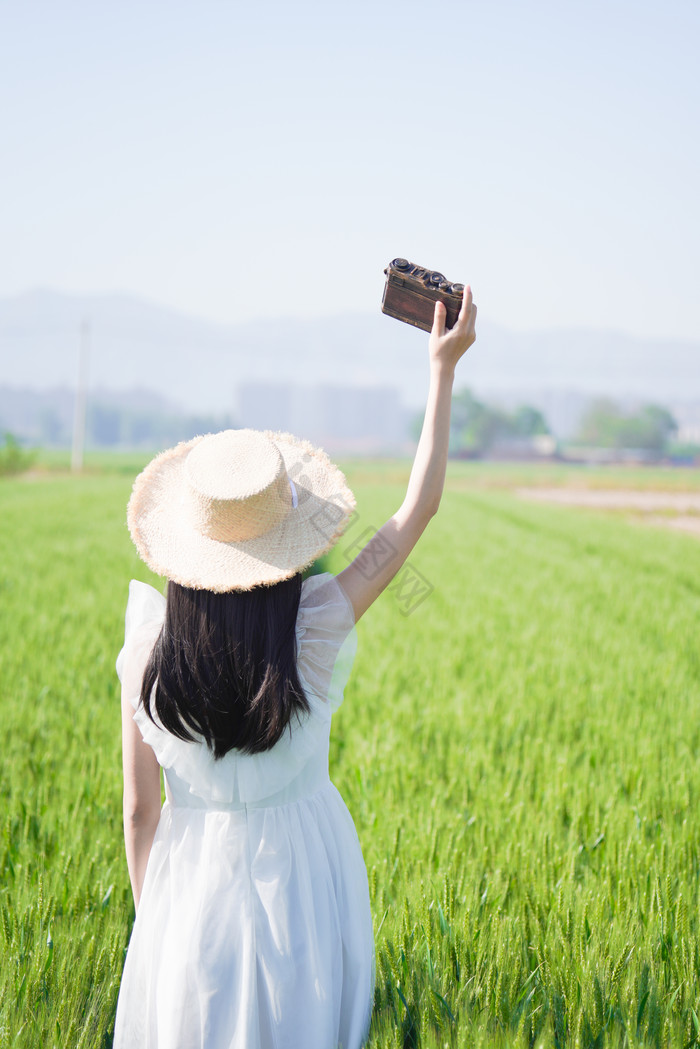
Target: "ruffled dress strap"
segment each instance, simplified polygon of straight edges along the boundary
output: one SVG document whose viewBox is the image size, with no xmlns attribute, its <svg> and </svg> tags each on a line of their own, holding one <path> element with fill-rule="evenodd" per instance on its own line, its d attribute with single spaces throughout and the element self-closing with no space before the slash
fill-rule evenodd
<svg viewBox="0 0 700 1049">
<path fill-rule="evenodd" d="M 165 597 L 151 586 L 137 580 L 131 580 L 125 618 L 125 638 L 124 645 L 117 658 L 116 669 L 120 681 L 124 683 L 126 662 L 138 661 L 143 663 L 144 669 L 156 638 L 161 629 L 165 617 L 166 601 Z M 134 697 L 128 696 L 132 704 L 136 708 L 140 693 Z"/>
<path fill-rule="evenodd" d="M 329 703 L 333 712 L 340 706 L 356 653 L 357 643 L 353 609 L 336 577 L 328 573 L 307 577 L 302 586 L 302 593 L 296 627 L 297 649 L 297 668 L 307 695 L 311 693 Z"/>
</svg>

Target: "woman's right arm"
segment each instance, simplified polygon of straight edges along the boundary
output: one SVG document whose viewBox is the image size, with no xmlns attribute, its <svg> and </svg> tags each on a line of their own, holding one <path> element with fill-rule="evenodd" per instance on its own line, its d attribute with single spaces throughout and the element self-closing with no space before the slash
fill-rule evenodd
<svg viewBox="0 0 700 1049">
<path fill-rule="evenodd" d="M 134 665 L 136 661 L 127 657 L 124 662 L 124 670 L 122 684 L 122 750 L 124 787 L 123 802 L 124 833 L 127 862 L 135 905 L 138 909 L 148 859 L 161 812 L 161 789 L 160 768 L 152 748 L 144 742 L 139 729 L 133 718 L 134 712 L 130 697 L 140 693 L 141 674 Z"/>
<path fill-rule="evenodd" d="M 471 288 L 466 286 L 458 319 L 453 329 L 445 330 L 446 310 L 441 302 L 436 303 L 434 322 L 429 342 L 430 380 L 424 421 L 404 501 L 399 509 L 373 537 L 349 566 L 337 578 L 352 605 L 356 622 L 388 585 L 405 562 L 432 517 L 438 510 L 444 485 L 449 442 L 451 402 L 455 368 L 459 360 L 475 340 L 476 306 L 473 302 Z"/>
</svg>

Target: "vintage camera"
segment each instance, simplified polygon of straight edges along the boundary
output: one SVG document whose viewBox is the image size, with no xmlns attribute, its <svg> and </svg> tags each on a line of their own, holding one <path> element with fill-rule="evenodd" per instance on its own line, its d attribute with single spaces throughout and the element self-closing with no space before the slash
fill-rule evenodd
<svg viewBox="0 0 700 1049">
<path fill-rule="evenodd" d="M 432 329 L 436 301 L 441 300 L 446 306 L 446 328 L 452 328 L 456 323 L 462 304 L 464 285 L 460 283 L 451 283 L 439 272 L 415 265 L 403 258 L 395 258 L 384 271 L 386 278 L 381 312 L 428 332 Z"/>
</svg>

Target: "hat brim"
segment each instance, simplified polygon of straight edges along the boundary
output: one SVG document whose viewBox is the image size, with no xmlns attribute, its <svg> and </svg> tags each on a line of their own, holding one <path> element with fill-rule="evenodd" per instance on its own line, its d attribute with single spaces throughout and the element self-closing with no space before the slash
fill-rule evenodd
<svg viewBox="0 0 700 1049">
<path fill-rule="evenodd" d="M 290 487 L 290 511 L 281 523 L 261 536 L 240 542 L 225 542 L 213 539 L 197 530 L 194 519 L 193 504 L 184 470 L 187 454 L 204 438 L 196 437 L 158 455 L 136 479 L 127 512 L 128 527 L 139 554 L 153 572 L 186 587 L 221 592 L 250 589 L 279 582 L 301 571 L 330 549 L 345 529 L 355 506 L 355 500 L 342 473 L 322 450 L 289 434 L 268 432 L 266 436 L 275 443 L 283 458 L 286 470 L 296 489 L 298 504 L 293 508 Z"/>
</svg>

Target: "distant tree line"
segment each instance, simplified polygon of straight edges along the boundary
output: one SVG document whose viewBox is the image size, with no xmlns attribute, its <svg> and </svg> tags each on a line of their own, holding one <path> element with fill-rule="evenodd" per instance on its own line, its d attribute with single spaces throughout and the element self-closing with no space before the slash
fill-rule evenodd
<svg viewBox="0 0 700 1049">
<path fill-rule="evenodd" d="M 665 408 L 654 404 L 646 405 L 634 412 L 625 412 L 610 399 L 598 399 L 592 403 L 582 420 L 576 443 L 600 448 L 640 450 L 660 456 L 667 452 L 678 427 L 673 415 Z"/>
<path fill-rule="evenodd" d="M 87 447 L 150 449 L 172 445 L 197 435 L 235 426 L 233 419 L 229 416 L 186 414 L 155 409 L 135 409 L 93 401 L 88 407 L 86 422 L 86 443 Z M 51 408 L 42 411 L 39 421 L 41 443 L 53 447 L 70 445 L 72 438 L 72 423 Z"/>
<path fill-rule="evenodd" d="M 86 423 L 86 444 L 101 447 L 155 448 L 177 443 L 197 435 L 234 427 L 235 423 L 230 416 L 166 413 L 150 410 L 135 410 L 95 403 L 89 408 Z"/>
<path fill-rule="evenodd" d="M 528 444 L 536 437 L 550 434 L 550 429 L 542 411 L 529 405 L 523 405 L 510 412 L 488 404 L 476 398 L 470 390 L 466 388 L 455 393 L 452 400 L 449 453 L 455 457 L 480 457 L 497 444 Z M 413 436 L 418 437 L 423 420 L 422 415 L 415 420 Z"/>
<path fill-rule="evenodd" d="M 532 446 L 538 437 L 552 434 L 547 419 L 539 409 L 526 404 L 510 412 L 480 400 L 468 389 L 462 389 L 453 396 L 450 431 L 450 455 L 457 457 L 481 457 L 499 444 L 503 449 Z M 675 418 L 666 408 L 652 404 L 643 406 L 633 411 L 626 411 L 610 399 L 594 400 L 583 416 L 577 433 L 571 442 L 576 445 L 602 449 L 639 451 L 652 458 L 662 457 L 674 450 L 673 441 L 678 428 Z M 415 420 L 414 436 L 418 436 L 422 422 L 422 416 Z"/>
<path fill-rule="evenodd" d="M 537 436 L 549 434 L 550 430 L 544 415 L 537 409 L 528 405 L 521 406 L 511 413 L 478 400 L 468 388 L 457 392 L 453 397 L 450 432 L 450 455 L 480 455 L 498 443 L 528 441 Z"/>
</svg>

